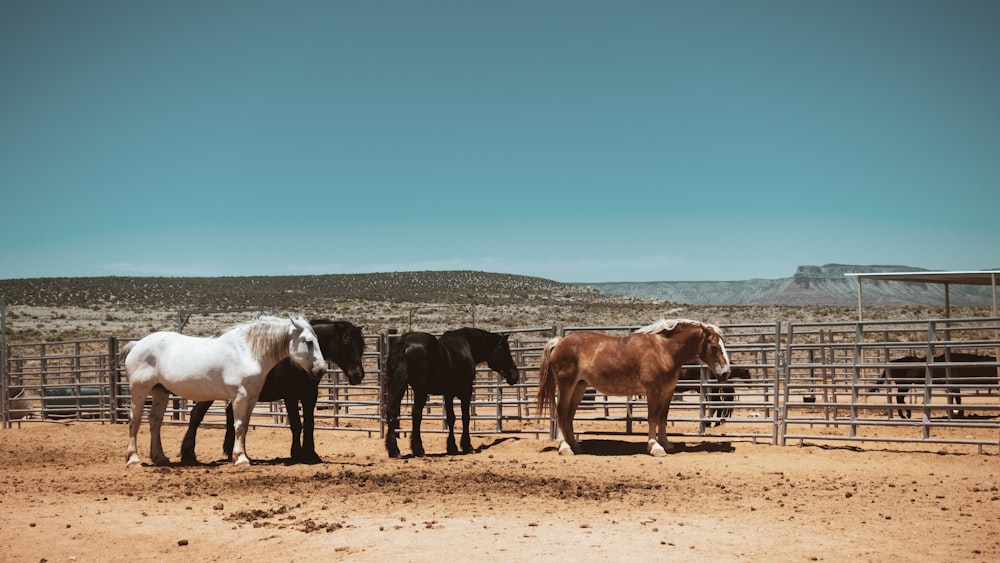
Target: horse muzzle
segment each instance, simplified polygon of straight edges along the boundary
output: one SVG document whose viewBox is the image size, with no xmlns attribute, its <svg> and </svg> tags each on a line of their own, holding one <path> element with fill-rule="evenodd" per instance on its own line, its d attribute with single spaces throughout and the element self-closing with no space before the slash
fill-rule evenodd
<svg viewBox="0 0 1000 563">
<path fill-rule="evenodd" d="M 348 380 L 351 385 L 355 385 L 359 384 L 363 381 L 365 374 L 364 370 L 360 367 L 350 370 L 345 370 L 345 374 Z"/>
<path fill-rule="evenodd" d="M 508 371 L 503 374 L 506 381 L 509 385 L 514 385 L 518 383 L 519 379 L 519 370 L 515 368 Z"/>
<path fill-rule="evenodd" d="M 731 366 L 727 365 L 725 366 L 717 365 L 714 370 L 716 375 L 717 381 L 722 382 L 726 382 L 731 374 Z"/>
</svg>

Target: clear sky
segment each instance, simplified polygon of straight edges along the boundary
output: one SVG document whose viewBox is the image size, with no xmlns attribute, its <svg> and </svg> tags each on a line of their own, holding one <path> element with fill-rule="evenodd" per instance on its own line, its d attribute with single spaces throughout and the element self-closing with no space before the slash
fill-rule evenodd
<svg viewBox="0 0 1000 563">
<path fill-rule="evenodd" d="M 283 275 L 467 269 L 539 276 L 562 281 L 738 280 L 789 276 L 801 264 L 891 264 L 950 270 L 1000 267 L 1000 2 L 991 0 L 701 1 L 219 1 L 0 0 L 0 277 Z"/>
</svg>

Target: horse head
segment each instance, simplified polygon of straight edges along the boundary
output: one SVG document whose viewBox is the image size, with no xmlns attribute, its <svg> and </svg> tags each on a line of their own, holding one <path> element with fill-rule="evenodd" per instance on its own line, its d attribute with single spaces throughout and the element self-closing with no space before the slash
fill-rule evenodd
<svg viewBox="0 0 1000 563">
<path fill-rule="evenodd" d="M 365 345 L 363 334 L 364 325 L 359 327 L 349 323 L 345 323 L 345 328 L 339 338 L 337 346 L 331 355 L 333 360 L 344 372 L 350 384 L 355 385 L 361 383 L 365 375 L 363 363 L 363 356 Z"/>
<path fill-rule="evenodd" d="M 718 326 L 710 324 L 702 324 L 702 339 L 699 349 L 699 356 L 703 362 L 707 365 L 715 375 L 718 381 L 725 382 L 731 372 L 731 368 L 728 353 L 725 346 L 721 330 Z"/>
<path fill-rule="evenodd" d="M 508 384 L 513 385 L 519 381 L 519 371 L 512 357 L 508 342 L 509 336 L 508 334 L 499 335 L 499 341 L 496 348 L 487 360 L 487 365 L 493 370 L 501 374 L 505 379 Z"/>
<path fill-rule="evenodd" d="M 291 323 L 288 329 L 289 343 L 289 358 L 299 367 L 310 374 L 316 380 L 322 379 L 326 372 L 326 361 L 323 356 L 317 337 L 311 325 L 301 317 L 289 319 Z"/>
</svg>

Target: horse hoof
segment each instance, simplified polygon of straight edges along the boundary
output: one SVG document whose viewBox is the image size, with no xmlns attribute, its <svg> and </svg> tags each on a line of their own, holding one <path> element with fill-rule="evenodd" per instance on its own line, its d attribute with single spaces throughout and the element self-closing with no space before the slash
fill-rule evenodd
<svg viewBox="0 0 1000 563">
<path fill-rule="evenodd" d="M 241 455 L 234 464 L 235 467 L 250 467 L 250 460 L 245 456 Z"/>
<path fill-rule="evenodd" d="M 129 457 L 126 463 L 126 468 L 141 467 L 141 461 L 138 456 L 134 455 Z"/>
<path fill-rule="evenodd" d="M 568 443 L 562 442 L 558 450 L 559 455 L 570 456 L 575 455 L 575 453 Z"/>
<path fill-rule="evenodd" d="M 656 457 L 662 457 L 667 455 L 667 451 L 658 442 L 654 440 L 650 440 L 648 443 L 648 452 L 651 456 Z"/>
</svg>

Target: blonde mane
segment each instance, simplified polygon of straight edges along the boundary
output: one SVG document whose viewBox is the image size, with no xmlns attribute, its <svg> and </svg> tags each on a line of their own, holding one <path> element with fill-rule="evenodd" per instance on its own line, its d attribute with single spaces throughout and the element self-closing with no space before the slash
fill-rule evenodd
<svg viewBox="0 0 1000 563">
<path fill-rule="evenodd" d="M 288 328 L 291 321 L 288 319 L 270 316 L 263 316 L 255 320 L 236 325 L 231 331 L 240 331 L 250 347 L 252 355 L 259 360 L 271 363 L 276 363 L 287 357 L 290 338 Z"/>
<path fill-rule="evenodd" d="M 669 332 L 675 329 L 679 325 L 683 324 L 699 326 L 714 331 L 720 336 L 722 335 L 721 330 L 717 326 L 710 324 L 688 319 L 664 319 L 662 318 L 649 325 L 638 329 L 637 328 L 636 333 L 653 334 L 657 334 Z"/>
</svg>

